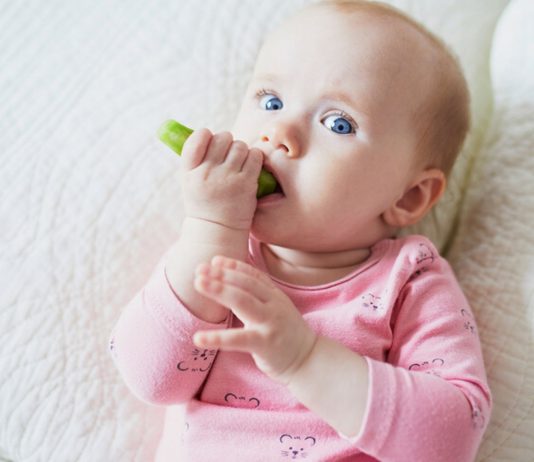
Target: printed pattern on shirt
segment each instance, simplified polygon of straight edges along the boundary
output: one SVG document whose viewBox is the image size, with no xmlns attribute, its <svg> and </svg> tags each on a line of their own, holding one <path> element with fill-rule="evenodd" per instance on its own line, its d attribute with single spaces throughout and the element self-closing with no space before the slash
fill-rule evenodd
<svg viewBox="0 0 534 462">
<path fill-rule="evenodd" d="M 463 320 L 463 328 L 472 334 L 475 334 L 476 332 L 475 324 L 473 316 L 469 311 L 465 309 L 461 309 L 460 312 L 462 316 Z"/>
<path fill-rule="evenodd" d="M 312 451 L 317 442 L 316 438 L 312 436 L 293 436 L 289 434 L 284 434 L 280 436 L 279 440 L 282 446 L 281 453 L 282 457 L 287 457 L 291 459 L 306 458 Z"/>
<path fill-rule="evenodd" d="M 373 311 L 383 310 L 384 309 L 384 305 L 380 296 L 377 296 L 371 293 L 370 293 L 363 295 L 361 298 L 363 302 L 363 307 L 366 308 L 370 309 Z"/>
<path fill-rule="evenodd" d="M 438 376 L 441 376 L 439 369 L 446 363 L 442 358 L 435 358 L 431 361 L 424 361 L 421 363 L 414 363 L 410 365 L 408 369 L 411 371 L 417 371 Z"/>
<path fill-rule="evenodd" d="M 245 396 L 237 396 L 236 394 L 229 392 L 224 397 L 224 401 L 229 405 L 234 407 L 247 408 L 258 408 L 260 405 L 260 400 L 255 397 L 246 398 Z"/>
<path fill-rule="evenodd" d="M 208 371 L 211 367 L 215 358 L 217 350 L 200 349 L 194 348 L 188 360 L 182 360 L 177 363 L 177 370 L 184 372 L 188 371 L 193 372 L 204 372 Z"/>
</svg>

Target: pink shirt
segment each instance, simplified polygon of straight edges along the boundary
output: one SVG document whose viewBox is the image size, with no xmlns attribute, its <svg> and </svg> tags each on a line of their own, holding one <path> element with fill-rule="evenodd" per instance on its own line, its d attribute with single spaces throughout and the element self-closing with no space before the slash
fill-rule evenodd
<svg viewBox="0 0 534 462">
<path fill-rule="evenodd" d="M 196 330 L 243 326 L 234 315 L 224 324 L 211 324 L 194 317 L 173 292 L 166 278 L 162 260 L 147 284 L 125 308 L 112 333 L 111 354 L 124 380 L 135 395 L 145 402 L 161 405 L 186 405 L 185 425 L 175 431 L 170 410 L 157 461 L 163 462 L 186 461 L 198 462 L 247 460 L 270 461 L 305 458 L 312 461 L 354 461 L 464 462 L 473 460 L 490 416 L 491 402 L 475 320 L 449 265 L 438 253 L 432 243 L 424 236 L 410 236 L 405 238 L 387 239 L 375 244 L 367 261 L 350 274 L 335 282 L 313 287 L 296 286 L 272 278 L 293 301 L 307 322 L 318 334 L 332 338 L 366 358 L 370 374 L 369 397 L 363 426 L 359 434 L 351 439 L 339 434 L 318 416 L 307 409 L 284 387 L 274 382 L 257 369 L 250 355 L 244 353 L 197 349 L 190 338 Z M 250 238 L 250 263 L 265 271 L 266 267 L 257 241 Z M 350 413 L 351 403 L 346 402 L 346 410 Z"/>
</svg>

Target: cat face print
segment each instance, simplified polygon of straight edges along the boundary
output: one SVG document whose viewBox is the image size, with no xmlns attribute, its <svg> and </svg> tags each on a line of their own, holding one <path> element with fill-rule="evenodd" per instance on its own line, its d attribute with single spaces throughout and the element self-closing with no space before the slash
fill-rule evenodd
<svg viewBox="0 0 534 462">
<path fill-rule="evenodd" d="M 370 293 L 366 294 L 361 297 L 363 307 L 367 309 L 369 309 L 373 311 L 377 311 L 383 309 L 383 302 L 380 297 Z"/>
<path fill-rule="evenodd" d="M 478 405 L 475 405 L 472 409 L 472 416 L 473 428 L 476 429 L 484 429 L 485 427 L 485 417 L 482 411 Z"/>
<path fill-rule="evenodd" d="M 202 349 L 195 348 L 188 359 L 182 360 L 178 362 L 177 367 L 178 370 L 183 372 L 187 371 L 192 372 L 205 372 L 209 370 L 212 364 L 216 354 L 216 350 L 212 350 Z"/>
<path fill-rule="evenodd" d="M 410 371 L 418 371 L 440 376 L 440 368 L 444 365 L 445 361 L 441 358 L 435 358 L 431 361 L 424 361 L 421 363 L 415 363 L 410 365 L 409 368 Z"/>
<path fill-rule="evenodd" d="M 476 332 L 475 322 L 473 316 L 469 311 L 465 309 L 461 309 L 460 311 L 463 321 L 463 326 L 465 330 L 472 334 L 475 334 Z"/>
<path fill-rule="evenodd" d="M 418 265 L 423 264 L 428 265 L 434 262 L 435 258 L 435 256 L 433 252 L 430 247 L 426 244 L 422 243 L 420 243 L 418 249 L 418 255 L 416 261 Z"/>
<path fill-rule="evenodd" d="M 309 453 L 312 448 L 316 444 L 316 440 L 314 437 L 310 436 L 303 437 L 299 436 L 294 436 L 287 434 L 282 434 L 279 440 L 282 445 L 281 455 L 290 459 L 302 459 L 307 457 Z"/>
<path fill-rule="evenodd" d="M 417 252 L 416 262 L 417 268 L 411 276 L 409 280 L 410 281 L 420 276 L 429 270 L 429 266 L 433 264 L 436 258 L 435 254 L 432 250 L 427 244 L 423 243 L 419 243 L 418 247 Z"/>
<path fill-rule="evenodd" d="M 233 407 L 248 408 L 256 408 L 260 406 L 260 400 L 254 397 L 247 398 L 243 396 L 238 396 L 233 393 L 227 393 L 224 398 L 227 403 Z"/>
</svg>

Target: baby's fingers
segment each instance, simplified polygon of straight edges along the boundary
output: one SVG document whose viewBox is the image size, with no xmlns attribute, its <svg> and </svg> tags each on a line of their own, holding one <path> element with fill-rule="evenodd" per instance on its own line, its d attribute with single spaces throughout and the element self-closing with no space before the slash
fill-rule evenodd
<svg viewBox="0 0 534 462">
<path fill-rule="evenodd" d="M 263 158 L 264 156 L 262 151 L 257 148 L 252 148 L 249 152 L 245 162 L 242 166 L 242 171 L 246 175 L 256 178 L 259 176 L 263 162 Z"/>
<path fill-rule="evenodd" d="M 264 322 L 266 317 L 265 306 L 254 294 L 234 285 L 223 279 L 214 278 L 207 274 L 197 274 L 194 281 L 194 286 L 197 291 L 214 301 L 228 308 L 246 325 L 250 323 L 260 323 Z"/>
<path fill-rule="evenodd" d="M 235 328 L 235 329 L 200 331 L 196 332 L 193 337 L 193 341 L 196 346 L 200 348 L 230 350 L 234 351 L 249 352 L 251 353 L 256 350 L 259 342 L 258 339 L 258 334 L 252 330 L 241 328 Z"/>
<path fill-rule="evenodd" d="M 206 155 L 204 161 L 208 162 L 212 165 L 217 165 L 222 163 L 225 159 L 228 151 L 233 142 L 233 138 L 231 132 L 221 132 L 213 135 L 209 144 Z"/>
<path fill-rule="evenodd" d="M 203 263 L 196 267 L 196 277 L 204 276 L 215 284 L 219 281 L 240 289 L 256 299 L 262 303 L 266 303 L 273 299 L 275 295 L 275 289 L 272 285 L 268 284 L 251 274 L 228 267 L 218 266 L 211 264 Z"/>
<path fill-rule="evenodd" d="M 269 276 L 263 272 L 244 262 L 239 260 L 220 255 L 218 255 L 212 258 L 212 262 L 213 266 L 218 267 L 231 269 L 245 274 L 255 279 L 268 287 L 272 288 L 275 286 Z"/>
<path fill-rule="evenodd" d="M 184 144 L 182 152 L 183 162 L 184 168 L 187 170 L 192 170 L 202 163 L 213 135 L 207 128 L 200 128 L 202 129 L 195 130 L 187 139 Z"/>
<path fill-rule="evenodd" d="M 239 140 L 234 140 L 228 152 L 225 160 L 225 164 L 233 171 L 241 172 L 242 165 L 246 160 L 248 152 L 248 147 L 244 142 Z"/>
</svg>

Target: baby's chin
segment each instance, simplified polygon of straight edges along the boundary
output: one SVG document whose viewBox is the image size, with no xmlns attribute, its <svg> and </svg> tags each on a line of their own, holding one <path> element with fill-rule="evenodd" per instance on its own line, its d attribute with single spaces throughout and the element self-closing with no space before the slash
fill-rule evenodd
<svg viewBox="0 0 534 462">
<path fill-rule="evenodd" d="M 310 252 L 314 252 L 314 246 L 308 246 L 302 244 L 304 244 L 303 240 L 308 241 L 308 239 L 304 236 L 295 232 L 291 233 L 284 233 L 281 226 L 278 226 L 273 223 L 266 224 L 262 218 L 258 217 L 258 220 L 254 220 L 250 229 L 250 234 L 257 240 L 263 243 L 285 248 L 290 249 Z"/>
</svg>

